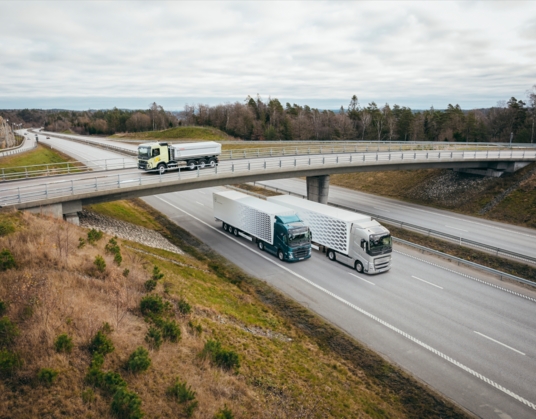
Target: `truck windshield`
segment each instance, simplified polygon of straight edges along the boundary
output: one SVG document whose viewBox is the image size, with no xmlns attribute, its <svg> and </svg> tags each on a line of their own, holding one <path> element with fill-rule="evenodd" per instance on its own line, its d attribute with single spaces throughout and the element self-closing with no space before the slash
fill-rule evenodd
<svg viewBox="0 0 536 419">
<path fill-rule="evenodd" d="M 141 146 L 139 147 L 138 148 L 138 157 L 144 159 L 149 159 L 150 157 L 150 151 L 151 151 L 150 147 Z"/>
<path fill-rule="evenodd" d="M 288 242 L 291 247 L 299 246 L 301 245 L 310 243 L 311 239 L 310 237 L 310 233 L 309 229 L 305 228 L 295 229 L 289 231 L 288 238 Z"/>
<path fill-rule="evenodd" d="M 370 238 L 369 255 L 377 255 L 385 253 L 390 253 L 392 250 L 392 240 L 390 235 L 378 236 L 380 235 L 371 235 Z"/>
</svg>

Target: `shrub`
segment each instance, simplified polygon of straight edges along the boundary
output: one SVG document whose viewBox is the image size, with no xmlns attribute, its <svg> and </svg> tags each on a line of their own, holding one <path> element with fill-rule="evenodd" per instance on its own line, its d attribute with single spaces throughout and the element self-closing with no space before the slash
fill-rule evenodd
<svg viewBox="0 0 536 419">
<path fill-rule="evenodd" d="M 153 349 L 159 349 L 162 343 L 162 334 L 160 330 L 158 328 L 151 326 L 148 331 L 145 337 L 145 342 Z"/>
<path fill-rule="evenodd" d="M 117 266 L 121 266 L 122 261 L 122 257 L 120 253 L 116 253 L 118 254 L 115 254 L 114 258 L 114 262 Z"/>
<path fill-rule="evenodd" d="M 101 255 L 97 255 L 95 258 L 94 263 L 95 266 L 100 273 L 102 273 L 105 271 L 106 267 L 106 263 L 105 261 Z"/>
<path fill-rule="evenodd" d="M 170 308 L 170 304 L 163 301 L 159 295 L 151 294 L 143 297 L 140 303 L 141 312 L 145 315 L 150 315 L 159 316 L 161 315 Z"/>
<path fill-rule="evenodd" d="M 127 368 L 132 372 L 136 373 L 147 370 L 151 364 L 151 360 L 148 351 L 142 347 L 138 347 L 130 356 L 127 363 Z"/>
<path fill-rule="evenodd" d="M 86 240 L 84 238 L 80 237 L 79 240 L 78 248 L 80 249 L 84 247 L 86 244 Z"/>
<path fill-rule="evenodd" d="M 129 269 L 125 268 L 123 271 L 122 275 L 126 278 L 127 277 L 128 277 L 130 272 Z"/>
<path fill-rule="evenodd" d="M 87 242 L 93 245 L 103 237 L 103 233 L 101 231 L 93 229 L 91 229 L 87 234 Z"/>
<path fill-rule="evenodd" d="M 153 291 L 156 287 L 157 283 L 156 281 L 151 279 L 151 280 L 146 281 L 144 284 L 146 291 L 149 292 Z"/>
<path fill-rule="evenodd" d="M 99 369 L 103 366 L 104 362 L 104 355 L 98 352 L 93 354 L 92 359 L 90 366 L 91 369 Z"/>
<path fill-rule="evenodd" d="M 0 318 L 0 348 L 10 347 L 14 342 L 16 337 L 19 335 L 19 330 L 16 324 L 11 321 L 8 317 L 4 316 L 5 317 Z"/>
<path fill-rule="evenodd" d="M 156 264 L 153 268 L 152 277 L 153 280 L 157 281 L 163 278 L 164 276 L 164 275 L 160 270 L 158 266 L 157 268 Z"/>
<path fill-rule="evenodd" d="M 37 377 L 40 383 L 44 385 L 49 386 L 56 380 L 58 373 L 56 370 L 48 368 L 43 368 L 38 372 Z"/>
<path fill-rule="evenodd" d="M 167 320 L 161 320 L 158 325 L 161 329 L 163 338 L 172 342 L 178 342 L 181 337 L 181 331 L 179 325 L 173 320 L 165 321 Z"/>
<path fill-rule="evenodd" d="M 3 316 L 7 311 L 7 303 L 4 303 L 6 302 L 0 300 L 0 316 Z"/>
<path fill-rule="evenodd" d="M 226 350 L 221 347 L 221 343 L 217 341 L 208 340 L 205 345 L 200 355 L 203 358 L 209 358 L 216 365 L 224 369 L 230 370 L 233 369 L 237 369 L 240 367 L 239 356 L 234 351 L 230 350 Z"/>
<path fill-rule="evenodd" d="M 175 398 L 179 403 L 183 403 L 194 400 L 197 393 L 191 389 L 191 387 L 186 385 L 186 382 L 180 382 L 178 377 L 175 383 L 167 389 L 166 394 L 171 397 Z"/>
<path fill-rule="evenodd" d="M 177 305 L 178 309 L 179 312 L 184 315 L 189 314 L 191 311 L 191 305 L 186 301 L 182 298 L 181 297 L 178 301 Z"/>
<path fill-rule="evenodd" d="M 112 414 L 113 414 L 120 419 L 139 419 L 143 418 L 144 414 L 141 410 L 141 400 L 137 394 L 129 391 L 125 388 L 118 389 L 113 398 L 111 406 Z"/>
<path fill-rule="evenodd" d="M 93 354 L 97 353 L 103 355 L 103 356 L 114 351 L 114 346 L 112 342 L 105 333 L 101 330 L 99 330 L 92 340 L 89 346 L 89 351 Z"/>
<path fill-rule="evenodd" d="M 23 363 L 21 357 L 17 353 L 2 349 L 0 349 L 0 376 L 11 376 L 15 370 L 21 367 Z"/>
<path fill-rule="evenodd" d="M 0 223 L 0 237 L 3 236 L 5 236 L 15 231 L 15 228 L 13 224 L 10 220 L 1 220 Z"/>
<path fill-rule="evenodd" d="M 4 248 L 0 253 L 0 271 L 5 271 L 16 267 L 16 263 L 14 258 L 10 251 L 8 249 Z"/>
<path fill-rule="evenodd" d="M 202 333 L 203 329 L 201 325 L 200 324 L 196 324 L 194 323 L 190 320 L 188 323 L 188 325 L 192 330 L 193 333 L 199 335 Z"/>
<path fill-rule="evenodd" d="M 117 243 L 116 238 L 116 237 L 112 238 L 111 238 L 105 247 L 105 252 L 108 254 L 116 254 L 120 252 L 120 248 Z"/>
<path fill-rule="evenodd" d="M 127 384 L 125 380 L 121 376 L 120 374 L 112 371 L 107 372 L 102 374 L 102 377 L 100 381 L 98 386 L 102 389 L 107 393 L 111 395 L 122 388 L 126 388 Z"/>
<path fill-rule="evenodd" d="M 68 335 L 64 333 L 65 334 L 60 334 L 56 339 L 54 343 L 55 350 L 58 352 L 71 353 L 72 350 L 74 345 L 73 346 L 72 339 Z"/>
<path fill-rule="evenodd" d="M 215 414 L 214 419 L 234 419 L 234 416 L 231 410 L 225 405 L 224 408 L 221 409 Z"/>
<path fill-rule="evenodd" d="M 95 394 L 93 390 L 94 389 L 89 388 L 81 392 L 82 401 L 87 404 L 93 402 L 95 399 Z"/>
</svg>

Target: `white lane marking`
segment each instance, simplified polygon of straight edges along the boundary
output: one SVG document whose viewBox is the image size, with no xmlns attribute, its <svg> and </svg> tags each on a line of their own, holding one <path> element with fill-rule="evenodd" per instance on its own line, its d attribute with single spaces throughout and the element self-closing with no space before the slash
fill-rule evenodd
<svg viewBox="0 0 536 419">
<path fill-rule="evenodd" d="M 202 206 L 206 206 L 204 204 L 197 201 L 195 201 L 196 203 Z"/>
<path fill-rule="evenodd" d="M 345 300 L 333 293 L 302 276 L 277 262 L 272 258 L 270 258 L 247 246 L 243 243 L 233 237 L 192 215 L 182 209 L 159 197 L 158 195 L 154 197 L 182 212 L 204 225 L 208 227 L 268 261 L 319 290 L 375 321 L 397 333 L 425 349 L 429 351 L 466 372 L 474 376 L 493 387 L 536 411 L 536 404 L 527 400 L 461 363 L 419 340 L 361 308 Z"/>
<path fill-rule="evenodd" d="M 447 225 L 445 225 L 445 227 L 461 231 L 466 232 L 468 232 L 468 230 L 466 230 L 462 229 Z"/>
<path fill-rule="evenodd" d="M 525 356 L 526 354 L 505 344 L 492 338 L 481 333 L 476 331 L 473 332 L 498 344 L 503 346 L 513 351 Z"/>
<path fill-rule="evenodd" d="M 435 287 L 440 288 L 438 289 L 443 289 L 443 287 L 437 285 L 422 279 L 415 276 L 412 276 L 412 278 L 416 279 L 423 282 Z"/>
<path fill-rule="evenodd" d="M 352 273 L 349 273 L 350 275 L 355 277 L 359 279 L 372 285 L 376 285 L 376 284 L 372 282 L 358 276 Z"/>
<path fill-rule="evenodd" d="M 438 268 L 464 277 L 472 280 L 486 285 L 517 296 L 531 301 L 536 303 L 536 299 L 520 293 L 511 290 L 485 281 L 462 273 L 423 259 L 414 256 L 397 250 L 393 250 L 393 252 L 401 254 L 405 256 L 419 261 Z"/>
</svg>

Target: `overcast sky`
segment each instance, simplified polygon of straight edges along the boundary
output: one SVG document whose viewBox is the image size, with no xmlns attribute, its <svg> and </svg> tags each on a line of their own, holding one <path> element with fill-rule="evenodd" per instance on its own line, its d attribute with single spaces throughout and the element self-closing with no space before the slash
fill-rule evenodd
<svg viewBox="0 0 536 419">
<path fill-rule="evenodd" d="M 362 107 L 372 101 L 424 109 L 433 106 L 438 110 L 457 103 L 465 109 L 494 106 L 499 100 L 526 99 L 526 91 L 536 84 L 536 2 L 460 1 L 411 2 L 395 1 L 292 2 L 288 1 L 195 2 L 53 1 L 0 1 L 0 108 L 22 108 L 26 107 L 83 109 L 94 108 L 146 108 L 153 100 L 169 109 L 182 109 L 185 103 L 220 103 L 242 101 L 247 95 L 278 98 L 282 101 L 332 109 L 347 105 L 355 93 Z"/>
</svg>

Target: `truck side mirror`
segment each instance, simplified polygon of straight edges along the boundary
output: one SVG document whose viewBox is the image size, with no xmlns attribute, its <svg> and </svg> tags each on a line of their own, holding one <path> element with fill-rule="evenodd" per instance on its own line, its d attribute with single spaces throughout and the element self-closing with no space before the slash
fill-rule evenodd
<svg viewBox="0 0 536 419">
<path fill-rule="evenodd" d="M 366 248 L 366 240 L 362 239 L 361 242 L 361 246 L 364 251 Z"/>
</svg>

